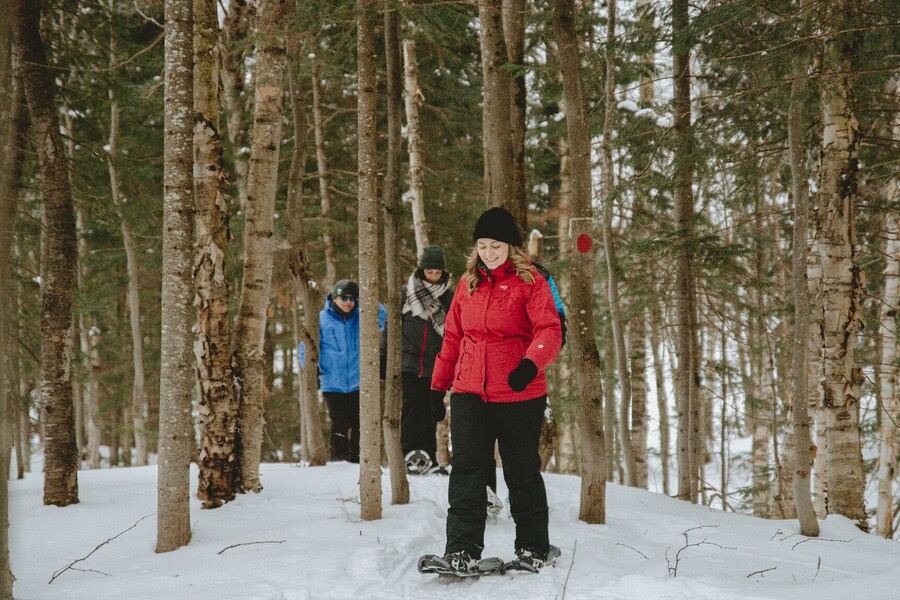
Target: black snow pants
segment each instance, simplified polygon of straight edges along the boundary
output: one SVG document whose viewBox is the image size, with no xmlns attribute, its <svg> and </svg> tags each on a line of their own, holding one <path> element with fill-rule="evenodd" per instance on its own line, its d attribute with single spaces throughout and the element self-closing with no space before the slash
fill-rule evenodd
<svg viewBox="0 0 900 600">
<path fill-rule="evenodd" d="M 349 393 L 323 392 L 324 397 L 332 423 L 330 442 L 331 456 L 332 460 L 345 460 L 352 463 L 359 463 L 360 424 L 359 409 L 359 391 Z"/>
<path fill-rule="evenodd" d="M 486 487 L 495 479 L 494 442 L 498 443 L 504 477 L 509 493 L 510 511 L 516 525 L 515 548 L 546 553 L 549 547 L 547 496 L 540 469 L 539 442 L 546 404 L 546 395 L 529 401 L 502 403 L 486 403 L 477 395 L 453 393 L 451 397 L 451 439 L 453 454 L 449 485 L 449 507 L 447 521 L 446 553 L 466 550 L 473 558 L 481 557 L 484 544 L 487 503 Z"/>
<path fill-rule="evenodd" d="M 436 452 L 436 424 L 433 419 L 433 415 L 430 388 L 431 377 L 421 377 L 413 373 L 402 373 L 401 447 L 404 455 L 415 450 L 423 450 L 430 456 L 433 465 L 437 465 Z"/>
</svg>

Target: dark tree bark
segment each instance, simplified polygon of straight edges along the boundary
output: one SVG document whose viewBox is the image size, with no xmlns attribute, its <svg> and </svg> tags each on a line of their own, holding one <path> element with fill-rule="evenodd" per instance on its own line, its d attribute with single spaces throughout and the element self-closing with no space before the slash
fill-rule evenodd
<svg viewBox="0 0 900 600">
<path fill-rule="evenodd" d="M 45 270 L 41 298 L 41 389 L 45 455 L 44 504 L 65 506 L 79 502 L 77 474 L 79 458 L 75 437 L 74 410 L 71 375 L 72 309 L 78 255 L 75 228 L 75 220 L 68 170 L 68 161 L 64 150 L 55 98 L 56 86 L 53 73 L 49 67 L 39 30 L 40 4 L 23 0 L 13 0 L 11 8 L 17 55 L 28 104 L 40 168 L 43 206 L 41 255 Z"/>
<path fill-rule="evenodd" d="M 386 450 L 391 479 L 392 504 L 405 504 L 409 502 L 409 488 L 400 439 L 400 425 L 402 404 L 400 363 L 401 359 L 401 309 L 402 283 L 399 256 L 401 176 L 401 156 L 402 148 L 401 129 L 403 74 L 401 55 L 399 14 L 392 0 L 385 0 L 385 14 L 384 18 L 387 77 L 387 110 L 388 114 L 387 131 L 387 164 L 383 189 L 383 210 L 384 218 L 387 301 L 386 306 L 387 355 L 383 425 Z"/>
</svg>

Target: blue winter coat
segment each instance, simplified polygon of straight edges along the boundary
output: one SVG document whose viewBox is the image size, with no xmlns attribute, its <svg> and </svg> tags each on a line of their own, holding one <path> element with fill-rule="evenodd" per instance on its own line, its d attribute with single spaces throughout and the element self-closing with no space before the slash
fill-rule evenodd
<svg viewBox="0 0 900 600">
<path fill-rule="evenodd" d="M 360 364 L 359 321 L 358 304 L 348 316 L 337 311 L 332 303 L 332 295 L 328 294 L 325 300 L 325 307 L 320 311 L 319 332 L 319 389 L 323 392 L 350 393 L 359 390 Z M 386 317 L 386 309 L 379 303 L 379 329 L 383 330 Z M 302 342 L 298 349 L 299 365 L 304 366 L 305 350 Z"/>
</svg>

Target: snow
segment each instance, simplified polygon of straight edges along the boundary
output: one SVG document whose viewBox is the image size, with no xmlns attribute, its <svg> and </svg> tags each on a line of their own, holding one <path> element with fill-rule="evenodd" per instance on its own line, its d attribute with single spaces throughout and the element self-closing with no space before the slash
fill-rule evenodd
<svg viewBox="0 0 900 600">
<path fill-rule="evenodd" d="M 848 519 L 832 516 L 821 522 L 822 532 L 818 540 L 799 536 L 797 521 L 764 520 L 694 505 L 651 492 L 608 485 L 606 525 L 588 525 L 578 520 L 580 481 L 576 476 L 544 474 L 549 499 L 551 541 L 563 549 L 559 564 L 536 575 L 525 573 L 449 582 L 416 572 L 415 561 L 423 553 L 442 553 L 448 478 L 437 476 L 410 476 L 411 504 L 390 506 L 389 473 L 383 473 L 384 511 L 382 520 L 366 522 L 359 520 L 358 465 L 331 463 L 319 469 L 288 464 L 261 465 L 262 493 L 243 495 L 219 509 L 202 511 L 196 497 L 191 500 L 192 542 L 177 551 L 156 555 L 156 466 L 80 471 L 79 476 L 80 504 L 62 508 L 42 505 L 42 476 L 34 473 L 10 484 L 10 548 L 16 599 L 177 600 L 459 599 L 680 600 L 820 600 L 852 598 L 895 599 L 900 578 L 900 544 L 860 532 Z M 514 523 L 505 513 L 487 524 L 485 556 L 513 557 Z M 500 497 L 507 502 L 502 476 L 498 476 Z M 192 467 L 191 482 L 196 487 L 197 473 Z"/>
<path fill-rule="evenodd" d="M 621 110 L 630 111 L 628 112 L 636 113 L 640 108 L 637 103 L 629 99 L 620 101 L 617 105 L 617 109 Z"/>
</svg>

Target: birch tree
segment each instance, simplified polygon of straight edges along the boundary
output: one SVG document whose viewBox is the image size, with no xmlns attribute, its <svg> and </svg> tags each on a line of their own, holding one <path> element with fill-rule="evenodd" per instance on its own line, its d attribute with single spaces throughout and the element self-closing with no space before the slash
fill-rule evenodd
<svg viewBox="0 0 900 600">
<path fill-rule="evenodd" d="M 404 73 L 404 96 L 407 127 L 407 143 L 409 158 L 409 175 L 410 197 L 417 256 L 421 257 L 425 247 L 429 245 L 426 224 L 424 206 L 424 171 L 422 155 L 422 144 L 418 108 L 422 101 L 422 96 L 417 83 L 417 71 L 415 45 L 414 40 L 403 40 Z"/>
<path fill-rule="evenodd" d="M 74 411 L 71 376 L 72 310 L 76 267 L 78 257 L 72 196 L 68 173 L 68 163 L 63 146 L 56 106 L 56 84 L 48 63 L 39 29 L 40 19 L 40 5 L 22 0 L 13 0 L 11 4 L 12 22 L 16 51 L 28 105 L 41 176 L 42 216 L 41 262 L 46 268 L 41 288 L 41 394 L 44 435 L 44 504 L 65 506 L 79 502 L 77 473 L 80 456 L 75 442 Z"/>
<path fill-rule="evenodd" d="M 283 91 L 282 84 L 285 56 L 285 0 L 266 0 L 259 5 L 257 28 L 257 61 L 255 75 L 255 112 L 251 135 L 251 148 L 245 216 L 245 255 L 238 316 L 235 332 L 235 365 L 240 383 L 240 466 L 242 491 L 260 492 L 262 488 L 259 476 L 264 418 L 264 402 L 269 390 L 264 376 L 265 362 L 264 348 L 274 249 L 274 209 L 278 186 L 278 164 L 280 152 L 283 111 Z"/>
<path fill-rule="evenodd" d="M 568 236 L 575 247 L 569 249 L 572 265 L 570 277 L 571 311 L 570 338 L 572 342 L 572 363 L 579 406 L 579 426 L 582 442 L 581 495 L 579 519 L 591 524 L 603 524 L 606 519 L 605 490 L 607 474 L 603 421 L 603 395 L 599 354 L 595 343 L 593 308 L 593 253 L 591 249 L 593 214 L 591 206 L 590 147 L 589 130 L 585 114 L 584 86 L 579 49 L 580 43 L 576 32 L 574 0 L 557 0 L 553 5 L 553 29 L 558 48 L 565 100 L 565 116 L 571 168 L 571 218 L 568 224 Z"/>
<path fill-rule="evenodd" d="M 864 497 L 865 477 L 862 462 L 859 417 L 862 375 L 856 360 L 857 333 L 861 327 L 860 296 L 862 289 L 862 271 L 856 260 L 856 204 L 860 137 L 852 88 L 854 79 L 854 59 L 858 45 L 853 27 L 857 5 L 849 0 L 841 0 L 828 5 L 823 59 L 823 78 L 820 89 L 823 125 L 822 144 L 818 169 L 818 191 L 815 210 L 815 250 L 820 261 L 821 271 L 817 301 L 818 311 L 819 350 L 822 361 L 820 380 L 824 396 L 823 409 L 825 415 L 827 446 L 827 511 L 858 521 L 860 528 L 867 529 Z"/>
<path fill-rule="evenodd" d="M 194 440 L 191 412 L 195 379 L 192 370 L 184 367 L 191 363 L 192 287 L 191 283 L 193 228 L 192 169 L 193 82 L 192 63 L 192 0 L 165 0 L 165 58 L 164 87 L 165 91 L 163 245 L 161 357 L 160 372 L 158 479 L 157 553 L 170 552 L 188 544 L 191 540 L 189 467 Z"/>
<path fill-rule="evenodd" d="M 238 406 L 234 391 L 231 358 L 231 317 L 229 313 L 230 294 L 227 277 L 229 231 L 228 227 L 230 199 L 224 188 L 226 182 L 219 114 L 219 71 L 217 63 L 218 25 L 215 2 L 211 0 L 193 0 L 194 22 L 193 50 L 194 64 L 194 121 L 193 125 L 195 220 L 193 281 L 195 290 L 194 304 L 197 309 L 197 335 L 194 342 L 198 395 L 197 403 L 199 434 L 198 495 L 205 508 L 213 508 L 233 499 L 240 482 L 239 458 L 236 445 Z"/>
<path fill-rule="evenodd" d="M 358 96 L 357 100 L 358 164 L 358 212 L 360 295 L 359 300 L 360 322 L 360 472 L 359 478 L 361 513 L 362 520 L 379 520 L 382 516 L 381 493 L 381 408 L 379 384 L 379 305 L 378 301 L 379 273 L 377 258 L 378 254 L 378 221 L 376 123 L 376 103 L 375 0 L 357 0 L 357 64 Z"/>
</svg>

